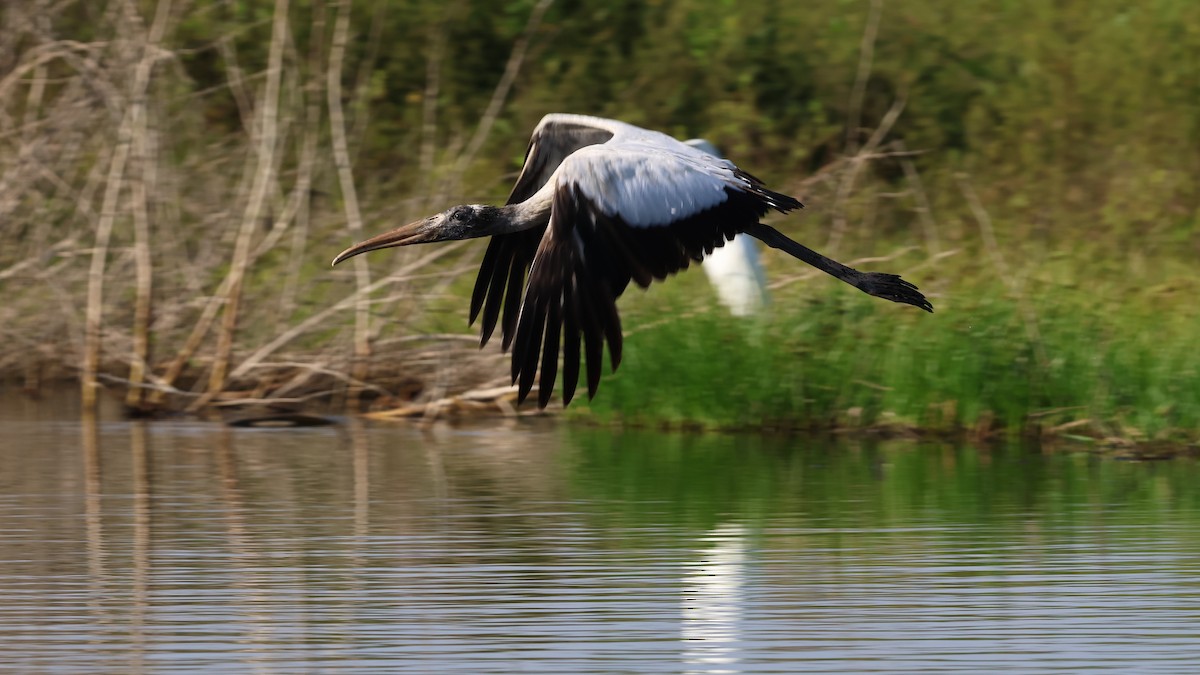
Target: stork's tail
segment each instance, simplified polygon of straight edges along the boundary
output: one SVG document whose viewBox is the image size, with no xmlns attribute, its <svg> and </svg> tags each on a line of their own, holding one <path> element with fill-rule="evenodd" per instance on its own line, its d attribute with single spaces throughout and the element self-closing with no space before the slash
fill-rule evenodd
<svg viewBox="0 0 1200 675">
<path fill-rule="evenodd" d="M 762 181 L 756 177 L 739 169 L 735 174 L 747 182 L 747 191 L 759 197 L 768 207 L 784 213 L 805 207 L 802 203 L 793 197 L 768 189 Z"/>
</svg>

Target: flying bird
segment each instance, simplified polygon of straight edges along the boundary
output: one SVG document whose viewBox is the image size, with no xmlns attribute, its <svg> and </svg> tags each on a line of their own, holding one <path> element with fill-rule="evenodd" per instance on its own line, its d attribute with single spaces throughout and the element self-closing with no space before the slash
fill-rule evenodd
<svg viewBox="0 0 1200 675">
<path fill-rule="evenodd" d="M 333 265 L 364 252 L 397 246 L 490 236 L 471 299 L 469 323 L 481 318 L 481 348 L 500 325 L 503 350 L 512 349 L 511 375 L 522 403 L 538 380 L 538 406 L 548 405 L 557 375 L 561 348 L 564 407 L 573 399 L 585 356 L 588 397 L 594 397 L 601 376 L 603 347 L 607 344 L 612 372 L 620 365 L 623 337 L 616 301 L 631 281 L 644 288 L 690 266 L 739 233 L 746 233 L 876 297 L 907 304 L 932 312 L 932 306 L 914 285 L 896 275 L 854 270 L 799 244 L 759 220 L 771 210 L 786 213 L 804 206 L 794 198 L 768 189 L 763 182 L 731 163 L 669 136 L 615 120 L 571 114 L 547 114 L 533 131 L 520 175 L 505 205 L 461 205 L 358 243 L 336 256 Z"/>
</svg>

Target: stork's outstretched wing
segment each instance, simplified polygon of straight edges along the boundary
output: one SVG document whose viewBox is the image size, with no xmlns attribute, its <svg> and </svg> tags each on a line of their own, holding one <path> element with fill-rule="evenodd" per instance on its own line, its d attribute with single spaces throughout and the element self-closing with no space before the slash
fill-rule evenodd
<svg viewBox="0 0 1200 675">
<path fill-rule="evenodd" d="M 503 310 L 501 329 L 504 349 L 508 348 L 513 337 L 525 278 L 545 229 L 541 226 L 524 231 L 493 236 L 485 253 L 476 281 L 470 307 L 469 322 L 473 324 L 482 310 L 481 347 L 489 341 Z M 608 142 L 624 125 L 616 121 L 565 114 L 552 114 L 544 117 L 531 136 L 522 170 L 506 203 L 515 204 L 527 200 L 543 187 L 566 157 L 583 147 Z"/>
</svg>

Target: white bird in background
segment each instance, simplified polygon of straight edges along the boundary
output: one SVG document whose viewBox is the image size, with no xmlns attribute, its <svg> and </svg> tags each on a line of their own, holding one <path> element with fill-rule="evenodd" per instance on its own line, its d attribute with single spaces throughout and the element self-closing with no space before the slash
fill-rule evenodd
<svg viewBox="0 0 1200 675">
<path fill-rule="evenodd" d="M 557 375 L 561 346 L 564 406 L 570 403 L 578 382 L 582 354 L 586 354 L 588 397 L 594 396 L 600 379 L 603 344 L 607 343 L 612 371 L 619 367 L 623 336 L 616 301 L 631 280 L 643 288 L 697 262 L 737 234 L 746 233 L 876 297 L 907 304 L 932 312 L 932 306 L 914 285 L 893 274 L 856 271 L 795 242 L 758 220 L 772 209 L 785 213 L 803 206 L 797 199 L 767 189 L 761 181 L 731 163 L 666 135 L 614 120 L 570 114 L 549 114 L 534 129 L 521 173 L 505 206 L 461 205 L 359 243 L 338 254 L 333 264 L 368 251 L 403 245 L 490 236 L 471 300 L 470 323 L 482 316 L 481 345 L 486 344 L 499 321 L 504 349 L 512 348 L 512 376 L 522 402 L 531 390 L 540 365 L 538 407 L 547 406 Z"/>
<path fill-rule="evenodd" d="M 769 301 L 765 271 L 761 264 L 758 249 L 751 237 L 739 233 L 734 238 L 705 257 L 701 266 L 722 301 L 734 316 L 748 316 L 759 312 Z M 718 157 L 723 157 L 716 147 L 706 140 L 697 138 L 684 141 L 688 145 Z"/>
</svg>

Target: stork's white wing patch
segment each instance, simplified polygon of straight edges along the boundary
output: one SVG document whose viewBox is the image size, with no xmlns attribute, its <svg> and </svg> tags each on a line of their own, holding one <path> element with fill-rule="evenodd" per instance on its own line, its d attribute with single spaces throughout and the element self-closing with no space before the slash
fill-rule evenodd
<svg viewBox="0 0 1200 675">
<path fill-rule="evenodd" d="M 565 159 L 556 173 L 555 182 L 574 184 L 603 214 L 619 217 L 631 227 L 662 226 L 688 218 L 722 203 L 727 200 L 726 188 L 745 189 L 745 183 L 734 174 L 732 163 L 711 156 L 664 136 L 671 143 L 664 143 L 649 135 L 582 148 Z"/>
</svg>

